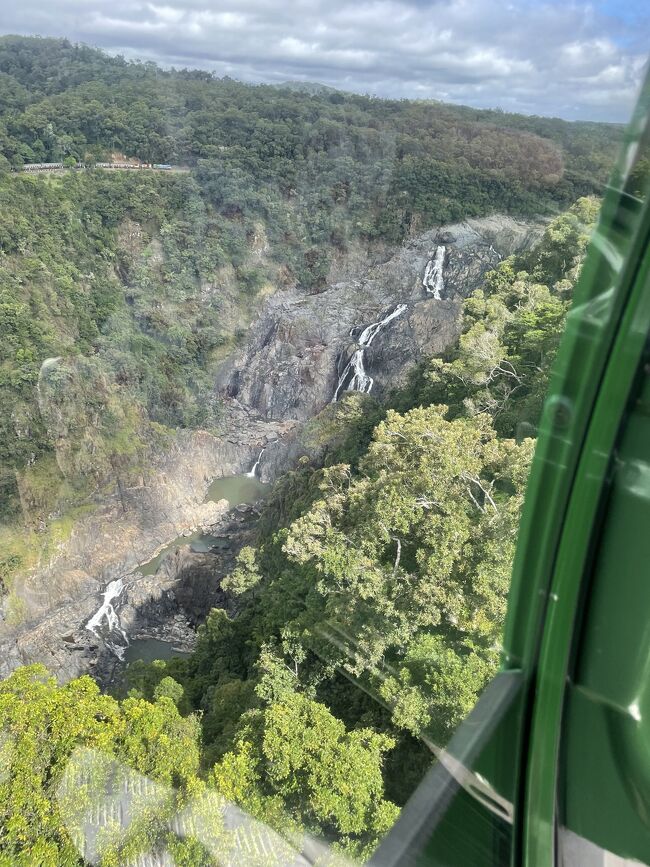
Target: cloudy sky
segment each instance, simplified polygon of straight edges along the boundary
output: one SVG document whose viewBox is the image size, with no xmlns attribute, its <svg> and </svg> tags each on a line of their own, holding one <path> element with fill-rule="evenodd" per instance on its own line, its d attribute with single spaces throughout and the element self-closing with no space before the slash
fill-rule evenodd
<svg viewBox="0 0 650 867">
<path fill-rule="evenodd" d="M 627 120 L 645 68 L 650 47 L 650 4 L 645 0 L 567 0 L 320 0 L 59 0 L 2 0 L 1 29 L 8 33 L 60 35 L 133 58 L 152 59 L 166 65 L 200 67 L 248 81 L 308 80 L 322 82 L 342 89 L 393 97 L 429 98 L 531 113 L 558 115 L 570 119 Z"/>
</svg>

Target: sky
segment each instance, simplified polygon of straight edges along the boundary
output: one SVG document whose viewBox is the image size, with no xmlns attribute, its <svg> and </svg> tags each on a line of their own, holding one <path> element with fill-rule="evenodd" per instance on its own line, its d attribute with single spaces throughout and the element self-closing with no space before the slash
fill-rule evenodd
<svg viewBox="0 0 650 867">
<path fill-rule="evenodd" d="M 1 32 L 66 37 L 130 58 L 153 60 L 165 66 L 198 67 L 250 82 L 313 81 L 350 91 L 397 98 L 428 98 L 470 105 L 583 120 L 627 121 L 645 71 L 650 47 L 650 4 L 643 0 L 595 0 L 591 2 L 520 0 L 283 0 L 93 0 L 2 0 Z"/>
</svg>

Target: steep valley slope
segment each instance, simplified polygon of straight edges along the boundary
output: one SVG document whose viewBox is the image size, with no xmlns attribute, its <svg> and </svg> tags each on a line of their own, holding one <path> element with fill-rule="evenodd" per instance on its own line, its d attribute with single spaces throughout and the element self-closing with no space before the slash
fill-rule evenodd
<svg viewBox="0 0 650 867">
<path fill-rule="evenodd" d="M 206 491 L 213 478 L 246 472 L 262 452 L 257 473 L 270 482 L 304 455 L 318 458 L 319 444 L 306 434 L 308 423 L 350 387 L 382 397 L 404 382 L 409 370 L 420 360 L 443 351 L 458 338 L 460 303 L 480 285 L 483 275 L 505 256 L 529 248 L 540 237 L 544 223 L 496 216 L 441 227 L 411 238 L 391 254 L 360 252 L 335 262 L 325 288 L 309 294 L 291 285 L 260 296 L 246 339 L 219 364 L 213 388 L 222 408 L 218 431 L 181 430 L 148 452 L 147 461 L 130 484 L 116 487 L 89 514 L 76 516 L 71 532 L 18 579 L 0 629 L 0 677 L 22 664 L 43 661 L 62 681 L 102 664 L 110 656 L 102 641 L 83 627 L 101 603 L 102 592 L 110 582 L 122 578 L 124 585 L 115 604 L 122 629 L 136 629 L 139 621 L 160 626 L 180 612 L 192 623 L 198 623 L 213 604 L 220 604 L 218 581 L 234 552 L 191 554 L 185 548 L 170 552 L 154 576 L 143 576 L 136 570 L 172 538 L 200 527 L 211 533 L 231 536 L 233 547 L 241 543 L 241 515 L 229 509 L 227 502 L 205 502 Z M 50 372 L 44 370 L 39 385 L 46 394 Z M 53 372 L 67 362 L 54 359 Z"/>
<path fill-rule="evenodd" d="M 449 346 L 457 336 L 460 304 L 501 257 L 530 245 L 540 231 L 531 214 L 546 218 L 601 190 L 624 132 L 618 125 L 568 122 L 419 100 L 385 100 L 367 96 L 250 85 L 194 70 L 168 70 L 111 56 L 65 39 L 0 37 L 0 654 L 0 676 L 24 662 L 42 660 L 63 679 L 89 668 L 105 648 L 84 626 L 102 602 L 129 627 L 164 584 L 172 594 L 189 575 L 183 598 L 193 625 L 218 597 L 218 574 L 228 555 L 168 556 L 165 581 L 133 571 L 184 533 L 218 526 L 236 542 L 246 531 L 225 502 L 205 502 L 211 480 L 256 469 L 263 480 L 272 480 L 305 455 L 319 458 L 337 408 L 331 402 L 353 388 L 384 399 L 420 360 Z M 133 163 L 173 164 L 184 171 L 102 171 L 97 165 L 124 159 Z M 28 165 L 47 161 L 70 167 L 33 176 Z M 200 557 L 212 556 L 214 580 L 197 566 Z M 154 602 L 150 609 L 168 617 L 174 607 Z"/>
</svg>

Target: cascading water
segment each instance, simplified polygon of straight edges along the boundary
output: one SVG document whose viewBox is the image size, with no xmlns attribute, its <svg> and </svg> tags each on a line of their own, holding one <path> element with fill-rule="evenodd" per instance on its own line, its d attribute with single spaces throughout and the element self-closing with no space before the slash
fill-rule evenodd
<svg viewBox="0 0 650 867">
<path fill-rule="evenodd" d="M 446 248 L 441 245 L 436 247 L 435 253 L 430 259 L 427 264 L 422 282 L 427 293 L 433 295 L 434 299 L 441 300 L 441 293 L 444 288 L 444 263 Z"/>
<path fill-rule="evenodd" d="M 407 304 L 400 304 L 390 313 L 382 319 L 366 327 L 361 333 L 357 340 L 359 347 L 354 353 L 340 376 L 332 402 L 336 402 L 342 390 L 355 391 L 366 393 L 371 391 L 374 381 L 366 372 L 364 366 L 364 359 L 365 351 L 370 345 L 381 329 L 394 319 L 401 315 L 407 308 Z M 351 337 L 356 329 L 352 328 L 350 332 Z"/>
<path fill-rule="evenodd" d="M 39 372 L 39 376 L 43 374 L 52 367 L 62 360 L 62 356 L 57 356 L 55 357 L 49 357 L 43 361 Z"/>
<path fill-rule="evenodd" d="M 254 478 L 257 476 L 257 472 L 261 461 L 262 456 L 266 448 L 262 448 L 256 461 L 250 471 L 245 474 L 248 478 Z"/>
<path fill-rule="evenodd" d="M 492 244 L 489 248 L 492 253 L 496 255 L 499 260 L 500 261 L 501 261 L 503 257 L 501 255 L 498 251 L 497 252 Z"/>
<path fill-rule="evenodd" d="M 115 610 L 113 603 L 119 598 L 124 588 L 123 580 L 121 577 L 109 583 L 105 589 L 102 605 L 87 623 L 85 628 L 102 640 L 107 646 L 121 661 L 129 644 L 128 638 L 121 626 L 119 616 Z"/>
</svg>

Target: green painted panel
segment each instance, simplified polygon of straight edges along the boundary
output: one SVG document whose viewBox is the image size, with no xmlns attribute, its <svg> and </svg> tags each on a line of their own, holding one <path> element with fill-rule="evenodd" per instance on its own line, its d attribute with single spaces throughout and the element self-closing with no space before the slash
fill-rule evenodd
<svg viewBox="0 0 650 867">
<path fill-rule="evenodd" d="M 576 653 L 575 670 L 565 713 L 560 792 L 563 806 L 561 820 L 568 828 L 616 854 L 650 864 L 650 380 L 646 377 L 642 392 L 633 409 L 618 450 L 611 494 L 595 560 L 595 572 L 584 605 L 583 627 Z"/>
</svg>

